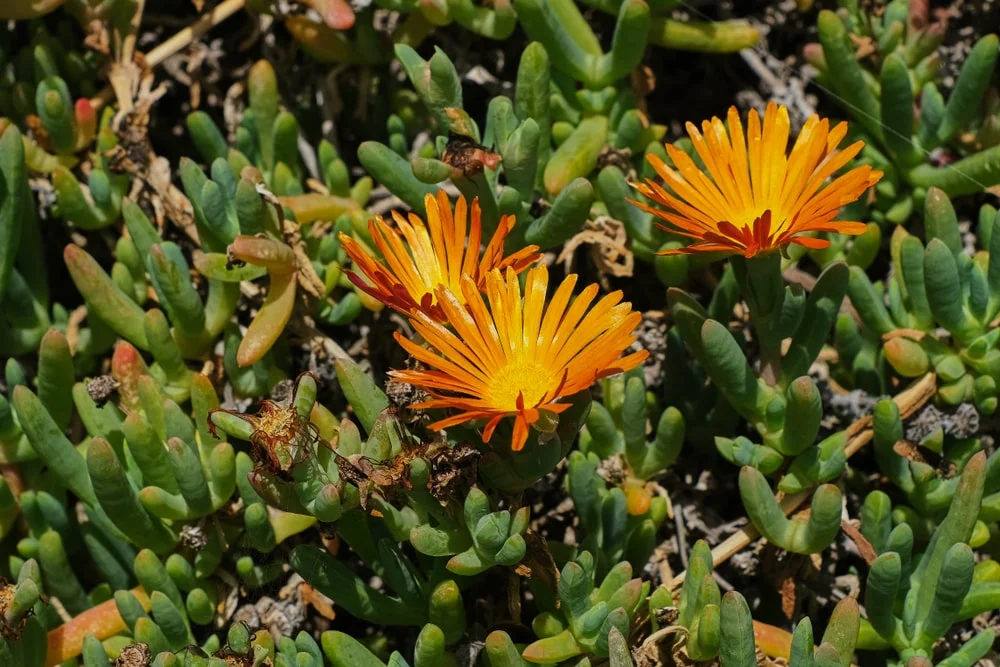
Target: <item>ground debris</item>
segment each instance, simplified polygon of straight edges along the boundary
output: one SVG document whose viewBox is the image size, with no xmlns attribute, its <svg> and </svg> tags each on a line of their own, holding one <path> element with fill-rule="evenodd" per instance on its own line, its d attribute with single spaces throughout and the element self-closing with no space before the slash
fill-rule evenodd
<svg viewBox="0 0 1000 667">
<path fill-rule="evenodd" d="M 439 447 L 434 448 L 428 458 L 431 465 L 431 477 L 428 482 L 429 492 L 444 506 L 450 499 L 459 498 L 476 483 L 478 471 L 478 462 L 482 454 L 480 450 L 466 442 L 450 447 L 442 443 Z"/>
<path fill-rule="evenodd" d="M 288 637 L 293 636 L 306 620 L 306 605 L 302 592 L 302 585 L 306 582 L 297 574 L 292 574 L 286 583 L 280 590 L 276 599 L 268 596 L 262 596 L 255 602 L 237 608 L 231 619 L 233 623 L 244 622 L 251 631 L 261 629 L 267 629 L 276 641 L 283 636 Z"/>
<path fill-rule="evenodd" d="M 599 281 L 606 290 L 611 288 L 607 277 L 629 277 L 633 275 L 634 267 L 634 256 L 627 246 L 628 236 L 623 223 L 606 215 L 587 220 L 584 229 L 567 241 L 555 261 L 563 264 L 567 273 L 571 272 L 574 251 L 582 244 L 591 245 L 590 256 L 599 273 Z"/>
<path fill-rule="evenodd" d="M 119 389 L 119 383 L 114 377 L 109 374 L 105 374 L 87 380 L 86 385 L 86 390 L 90 398 L 99 406 L 105 403 Z"/>
<path fill-rule="evenodd" d="M 940 430 L 944 435 L 959 439 L 971 437 L 977 434 L 980 428 L 980 416 L 974 405 L 970 403 L 962 403 L 952 411 L 948 412 L 943 411 L 930 402 L 914 416 L 907 421 L 905 430 L 907 440 L 918 443 Z"/>
<path fill-rule="evenodd" d="M 148 645 L 144 643 L 136 643 L 123 648 L 117 659 L 115 660 L 114 667 L 148 667 L 151 663 L 151 653 Z"/>
</svg>

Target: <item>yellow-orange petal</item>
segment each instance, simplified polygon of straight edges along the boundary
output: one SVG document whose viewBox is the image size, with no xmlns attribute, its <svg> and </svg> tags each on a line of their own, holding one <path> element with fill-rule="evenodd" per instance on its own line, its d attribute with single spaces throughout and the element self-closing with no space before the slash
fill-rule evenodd
<svg viewBox="0 0 1000 667">
<path fill-rule="evenodd" d="M 448 287 L 439 287 L 437 301 L 446 320 L 440 324 L 425 313 L 416 313 L 409 319 L 416 332 L 428 343 L 424 348 L 396 333 L 397 341 L 427 368 L 392 371 L 392 377 L 427 390 L 434 398 L 419 405 L 429 408 L 451 408 L 458 412 L 431 425 L 440 428 L 486 419 L 481 438 L 489 443 L 498 424 L 506 418 L 514 418 L 511 447 L 516 450 L 524 446 L 541 410 L 559 414 L 571 406 L 561 400 L 590 386 L 599 378 L 636 367 L 647 357 L 645 352 L 622 355 L 635 341 L 634 330 L 642 318 L 621 300 L 621 293 L 611 293 L 594 303 L 599 287 L 590 284 L 572 301 L 571 294 L 577 279 L 575 275 L 567 276 L 548 301 L 548 271 L 544 265 L 529 269 L 523 293 L 515 269 L 493 270 L 486 276 L 485 297 L 470 276 L 462 278 L 464 305 Z"/>
<path fill-rule="evenodd" d="M 483 229 L 478 198 L 468 207 L 464 197 L 459 197 L 453 210 L 444 191 L 425 196 L 426 222 L 412 213 L 405 217 L 393 210 L 394 228 L 379 216 L 369 222 L 369 232 L 380 259 L 347 234 L 339 235 L 343 248 L 354 264 L 355 271 L 347 274 L 367 295 L 408 316 L 420 311 L 439 322 L 447 320 L 437 298 L 438 288 L 447 288 L 459 301 L 465 303 L 461 283 L 467 275 L 481 289 L 485 289 L 485 277 L 491 271 L 512 269 L 516 274 L 524 271 L 540 257 L 539 247 L 529 245 L 505 257 L 504 244 L 514 225 L 513 216 L 504 216 L 485 248 L 481 247 Z"/>
<path fill-rule="evenodd" d="M 748 115 L 745 133 L 736 108 L 730 108 L 725 125 L 718 117 L 702 123 L 700 131 L 692 122 L 686 125 L 692 144 L 704 167 L 698 167 L 688 154 L 671 144 L 665 147 L 674 168 L 652 153 L 646 157 L 663 184 L 650 180 L 632 186 L 653 204 L 629 200 L 632 204 L 656 216 L 664 230 L 693 240 L 687 247 L 661 252 L 666 255 L 705 252 L 739 254 L 749 257 L 792 243 L 816 247 L 820 240 L 801 240 L 802 232 L 819 231 L 859 235 L 867 229 L 862 223 L 834 221 L 841 208 L 859 198 L 882 177 L 882 172 L 860 165 L 830 180 L 860 153 L 864 142 L 857 141 L 842 149 L 837 149 L 847 134 L 846 122 L 830 127 L 829 121 L 814 115 L 807 120 L 789 151 L 790 120 L 787 109 L 772 102 L 768 104 L 762 119 L 754 109 Z"/>
</svg>

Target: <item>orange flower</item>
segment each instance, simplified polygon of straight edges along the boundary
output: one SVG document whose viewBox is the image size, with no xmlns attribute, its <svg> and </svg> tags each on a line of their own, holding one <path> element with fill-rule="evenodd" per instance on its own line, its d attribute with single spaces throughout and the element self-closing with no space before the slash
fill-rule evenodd
<svg viewBox="0 0 1000 667">
<path fill-rule="evenodd" d="M 848 130 L 845 121 L 830 129 L 828 120 L 814 115 L 807 120 L 790 153 L 786 155 L 790 127 L 787 109 L 772 102 L 766 108 L 762 129 L 757 111 L 750 110 L 746 138 L 735 106 L 728 111 L 728 127 L 717 117 L 702 123 L 702 134 L 689 122 L 686 127 L 705 169 L 701 170 L 685 152 L 669 144 L 665 147 L 677 170 L 671 168 L 652 153 L 647 157 L 669 190 L 648 179 L 635 187 L 646 197 L 670 210 L 657 209 L 639 202 L 631 202 L 667 222 L 664 230 L 696 240 L 692 245 L 660 254 L 719 252 L 751 256 L 792 243 L 815 249 L 828 247 L 828 240 L 802 235 L 809 232 L 831 232 L 856 235 L 867 230 L 862 222 L 833 221 L 841 207 L 856 200 L 882 177 L 882 172 L 867 166 L 856 167 L 825 185 L 826 181 L 860 152 L 864 142 L 858 141 L 840 151 L 836 150 Z"/>
<path fill-rule="evenodd" d="M 505 275 L 496 269 L 486 276 L 486 292 L 489 310 L 475 281 L 468 276 L 462 279 L 462 299 L 444 287 L 437 292 L 438 301 L 453 331 L 420 311 L 410 320 L 417 332 L 433 349 L 424 348 L 396 332 L 396 341 L 431 370 L 390 371 L 395 379 L 426 389 L 434 398 L 414 406 L 418 408 L 453 408 L 461 411 L 430 425 L 433 429 L 443 429 L 472 420 L 487 419 L 482 435 L 483 442 L 489 442 L 498 423 L 506 416 L 515 416 L 512 443 L 514 451 L 522 449 L 528 436 L 528 427 L 539 419 L 542 412 L 561 413 L 570 406 L 556 401 L 585 389 L 598 379 L 634 368 L 648 356 L 646 350 L 619 357 L 636 339 L 633 333 L 641 318 L 622 297 L 621 291 L 608 294 L 591 307 L 599 287 L 593 283 L 569 303 L 578 276 L 568 275 L 546 305 L 548 274 L 544 265 L 529 270 L 523 297 L 515 270 L 508 268 Z"/>
<path fill-rule="evenodd" d="M 427 225 L 412 212 L 407 219 L 394 210 L 392 214 L 399 231 L 388 226 L 380 216 L 369 222 L 369 232 L 386 263 L 377 260 L 348 235 L 341 233 L 340 240 L 355 266 L 370 282 L 351 272 L 347 274 L 357 287 L 384 304 L 407 315 L 421 311 L 442 322 L 445 316 L 434 295 L 438 287 L 446 287 L 462 301 L 462 277 L 468 274 L 480 291 L 485 289 L 486 276 L 490 270 L 512 268 L 519 273 L 541 256 L 536 245 L 527 246 L 507 257 L 503 257 L 505 240 L 515 224 L 514 216 L 504 216 L 480 259 L 480 245 L 482 237 L 481 211 L 477 199 L 472 201 L 471 224 L 467 230 L 467 205 L 464 197 L 459 197 L 453 214 L 447 195 L 439 190 L 436 198 L 429 193 L 425 198 Z"/>
</svg>

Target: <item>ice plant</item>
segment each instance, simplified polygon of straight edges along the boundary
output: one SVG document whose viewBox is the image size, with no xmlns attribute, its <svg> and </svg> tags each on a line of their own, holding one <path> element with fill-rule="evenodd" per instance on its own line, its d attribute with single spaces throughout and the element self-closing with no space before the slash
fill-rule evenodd
<svg viewBox="0 0 1000 667">
<path fill-rule="evenodd" d="M 439 190 L 436 197 L 429 193 L 425 198 L 427 224 L 412 212 L 407 218 L 394 210 L 392 215 L 399 230 L 391 228 L 380 216 L 369 222 L 370 235 L 384 258 L 384 263 L 374 257 L 351 237 L 341 232 L 340 238 L 344 248 L 364 278 L 353 272 L 347 273 L 352 281 L 370 296 L 407 315 L 420 311 L 441 322 L 446 317 L 434 293 L 440 287 L 445 287 L 462 303 L 465 299 L 462 282 L 464 276 L 469 276 L 479 291 L 485 290 L 487 274 L 492 270 L 512 268 L 518 274 L 539 258 L 538 246 L 529 245 L 509 256 L 504 257 L 504 241 L 515 225 L 514 216 L 504 216 L 484 251 L 479 254 L 483 230 L 478 199 L 473 200 L 470 213 L 464 197 L 459 197 L 453 212 L 445 191 Z"/>
<path fill-rule="evenodd" d="M 665 181 L 666 189 L 650 179 L 636 186 L 641 193 L 667 211 L 638 202 L 633 203 L 666 222 L 665 230 L 695 240 L 692 244 L 660 254 L 687 254 L 697 252 L 721 252 L 749 257 L 793 243 L 813 249 L 827 248 L 829 241 L 807 235 L 811 232 L 831 232 L 856 235 L 867 231 L 862 222 L 833 221 L 841 207 L 857 199 L 882 177 L 882 172 L 863 165 L 826 182 L 860 152 L 864 143 L 858 140 L 840 151 L 838 147 L 848 131 L 846 121 L 830 128 L 829 120 L 813 115 L 805 123 L 790 153 L 786 154 L 790 128 L 787 108 L 770 102 L 765 110 L 763 125 L 756 110 L 750 110 L 746 135 L 735 106 L 729 109 L 726 126 L 719 117 L 702 123 L 702 133 L 690 122 L 686 128 L 705 169 L 700 169 L 686 153 L 668 143 L 665 150 L 677 168 L 672 168 L 651 152 L 647 157 L 657 174 Z"/>
<path fill-rule="evenodd" d="M 608 294 L 591 307 L 599 288 L 591 283 L 571 304 L 570 299 L 578 277 L 574 273 L 566 277 L 547 304 L 545 299 L 548 282 L 547 268 L 540 266 L 529 270 L 523 296 L 515 269 L 509 266 L 504 273 L 496 269 L 484 276 L 486 299 L 481 295 L 479 282 L 471 274 L 461 278 L 461 297 L 446 286 L 436 292 L 438 304 L 450 329 L 418 310 L 410 320 L 419 335 L 434 349 L 427 349 L 396 333 L 396 340 L 415 358 L 431 369 L 392 371 L 393 378 L 425 389 L 434 397 L 413 407 L 426 409 L 452 408 L 460 411 L 430 425 L 439 430 L 478 419 L 488 419 L 482 431 L 482 442 L 489 442 L 498 424 L 507 416 L 515 417 L 511 446 L 516 452 L 524 447 L 530 425 L 567 409 L 569 404 L 556 401 L 589 387 L 595 380 L 634 368 L 648 356 L 646 351 L 619 356 L 636 340 L 633 331 L 642 317 L 623 299 L 620 291 Z"/>
</svg>

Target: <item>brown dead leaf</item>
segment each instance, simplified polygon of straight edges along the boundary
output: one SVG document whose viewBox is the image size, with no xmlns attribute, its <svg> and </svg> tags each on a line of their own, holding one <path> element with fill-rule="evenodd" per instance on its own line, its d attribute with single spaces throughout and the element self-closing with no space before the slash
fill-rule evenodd
<svg viewBox="0 0 1000 667">
<path fill-rule="evenodd" d="M 335 456 L 342 479 L 359 489 L 361 508 L 367 510 L 367 501 L 372 493 L 378 493 L 383 496 L 391 494 L 400 488 L 409 490 L 413 488 L 409 478 L 410 464 L 414 458 L 424 456 L 427 450 L 427 445 L 404 446 L 402 453 L 391 460 L 379 461 L 360 454 L 343 456 L 332 446 L 327 447 Z"/>
<path fill-rule="evenodd" d="M 865 560 L 868 565 L 871 565 L 878 556 L 871 544 L 863 535 L 858 528 L 855 521 L 849 521 L 841 520 L 841 529 L 854 543 L 860 554 Z"/>
<path fill-rule="evenodd" d="M 168 159 L 161 157 L 157 157 L 150 161 L 147 177 L 147 182 L 160 199 L 165 215 L 189 237 L 196 243 L 200 243 L 192 204 L 183 192 L 171 182 L 171 169 Z"/>
<path fill-rule="evenodd" d="M 627 234 L 623 223 L 607 216 L 600 216 L 592 220 L 588 219 L 583 230 L 571 238 L 557 257 L 555 261 L 563 263 L 567 274 L 571 271 L 574 252 L 579 246 L 586 243 L 592 246 L 590 254 L 598 270 L 600 284 L 607 290 L 610 286 L 606 276 L 623 277 L 633 276 L 634 266 L 634 256 L 627 246 Z"/>
<path fill-rule="evenodd" d="M 672 663 L 678 667 L 696 667 L 697 663 L 690 658 L 686 649 L 686 642 L 688 634 L 688 629 L 681 626 L 668 626 L 665 630 L 670 629 L 675 637 L 671 645 L 670 656 Z M 642 653 L 644 659 L 640 664 L 644 667 L 661 667 L 665 664 L 672 664 L 662 660 L 658 651 L 650 656 L 648 650 Z M 651 649 L 657 649 L 658 647 L 652 645 Z"/>
<path fill-rule="evenodd" d="M 449 499 L 468 489 L 475 483 L 478 469 L 478 463 L 482 453 L 479 449 L 467 443 L 460 443 L 453 447 L 444 446 L 436 449 L 428 457 L 432 472 L 428 484 L 428 490 L 443 505 L 447 503 Z"/>
<path fill-rule="evenodd" d="M 870 36 L 861 36 L 849 33 L 849 39 L 853 42 L 856 51 L 855 55 L 856 59 L 861 60 L 877 52 L 877 46 Z"/>
<path fill-rule="evenodd" d="M 518 575 L 537 581 L 552 591 L 556 592 L 559 580 L 559 572 L 543 537 L 529 529 L 525 532 L 524 537 L 526 544 L 526 555 L 515 569 Z"/>
<path fill-rule="evenodd" d="M 128 173 L 134 177 L 129 199 L 136 202 L 148 204 L 147 209 L 153 212 L 157 228 L 160 232 L 168 219 L 197 244 L 200 240 L 195 226 L 193 207 L 183 192 L 173 184 L 170 163 L 164 158 L 156 157 L 148 137 L 148 126 L 153 105 L 167 92 L 165 84 L 153 88 L 154 79 L 151 73 L 146 71 L 138 85 L 135 99 L 130 111 L 118 111 L 111 125 L 119 138 L 119 143 L 106 154 L 111 170 L 120 173 Z"/>
<path fill-rule="evenodd" d="M 87 309 L 85 305 L 81 305 L 71 312 L 68 319 L 66 331 L 66 337 L 71 353 L 75 354 L 79 344 L 80 326 L 87 316 Z"/>
<path fill-rule="evenodd" d="M 138 91 L 141 74 L 141 69 L 133 62 L 114 62 L 111 66 L 108 77 L 116 98 L 119 111 L 128 113 L 133 110 L 135 97 Z"/>
<path fill-rule="evenodd" d="M 780 582 L 780 590 L 781 604 L 782 612 L 789 621 L 793 618 L 795 611 L 797 597 L 796 592 L 796 582 L 794 576 L 789 575 L 783 578 Z"/>
<path fill-rule="evenodd" d="M 323 281 L 319 278 L 305 249 L 300 226 L 295 222 L 285 218 L 282 205 L 276 196 L 266 188 L 263 182 L 256 182 L 256 190 L 266 204 L 273 206 L 278 218 L 284 241 L 292 250 L 295 256 L 297 269 L 296 274 L 298 283 L 309 296 L 318 300 L 325 299 L 325 287 Z M 247 173 L 249 168 L 245 168 L 241 176 Z"/>
<path fill-rule="evenodd" d="M 323 281 L 319 278 L 305 249 L 299 225 L 293 221 L 285 219 L 282 227 L 285 241 L 292 249 L 296 258 L 297 272 L 296 276 L 299 284 L 309 295 L 318 300 L 325 299 L 325 287 Z"/>
<path fill-rule="evenodd" d="M 85 47 L 94 51 L 101 55 L 106 56 L 110 55 L 110 35 L 105 25 L 105 22 L 98 19 L 94 19 L 87 22 L 84 27 L 86 34 L 83 41 Z"/>
<path fill-rule="evenodd" d="M 332 555 L 336 556 L 339 552 L 341 544 L 341 540 L 336 533 L 327 533 L 321 532 L 321 538 L 325 549 Z"/>
<path fill-rule="evenodd" d="M 656 566 L 659 577 L 661 582 L 669 582 L 675 577 L 669 562 L 670 551 L 661 544 L 655 548 L 651 560 Z"/>
<path fill-rule="evenodd" d="M 245 105 L 244 96 L 245 90 L 245 86 L 242 81 L 238 81 L 230 86 L 227 90 L 223 102 L 223 117 L 228 138 L 231 142 L 235 137 L 235 133 L 241 122 Z"/>
<path fill-rule="evenodd" d="M 631 87 L 636 97 L 639 104 L 639 110 L 644 114 L 648 113 L 648 108 L 646 97 L 652 93 L 656 88 L 656 77 L 654 71 L 648 65 L 641 65 L 630 73 L 630 79 Z"/>
<path fill-rule="evenodd" d="M 321 616 L 330 620 L 335 620 L 334 601 L 329 598 L 315 589 L 306 582 L 299 583 L 299 591 L 302 600 L 305 605 L 313 607 Z"/>
<path fill-rule="evenodd" d="M 35 114 L 28 114 L 25 119 L 25 123 L 31 135 L 39 146 L 49 151 L 53 151 L 47 131 L 39 116 Z"/>
<path fill-rule="evenodd" d="M 921 462 L 925 462 L 924 458 L 917 446 L 905 440 L 900 440 L 893 444 L 893 451 L 897 454 L 912 461 Z"/>
<path fill-rule="evenodd" d="M 519 573 L 512 571 L 509 574 L 507 584 L 507 604 L 511 619 L 516 624 L 521 624 L 521 612 L 522 608 L 520 590 L 520 580 Z"/>
<path fill-rule="evenodd" d="M 312 192 L 327 195 L 331 193 L 324 183 L 316 179 L 310 177 L 306 179 L 306 187 Z M 313 223 L 314 228 L 320 223 Z"/>
<path fill-rule="evenodd" d="M 772 584 L 779 595 L 782 612 L 788 619 L 792 618 L 798 605 L 798 582 L 809 578 L 811 570 L 811 563 L 807 556 L 786 551 L 766 542 L 760 554 L 759 563 L 760 573 L 763 578 Z"/>
</svg>

